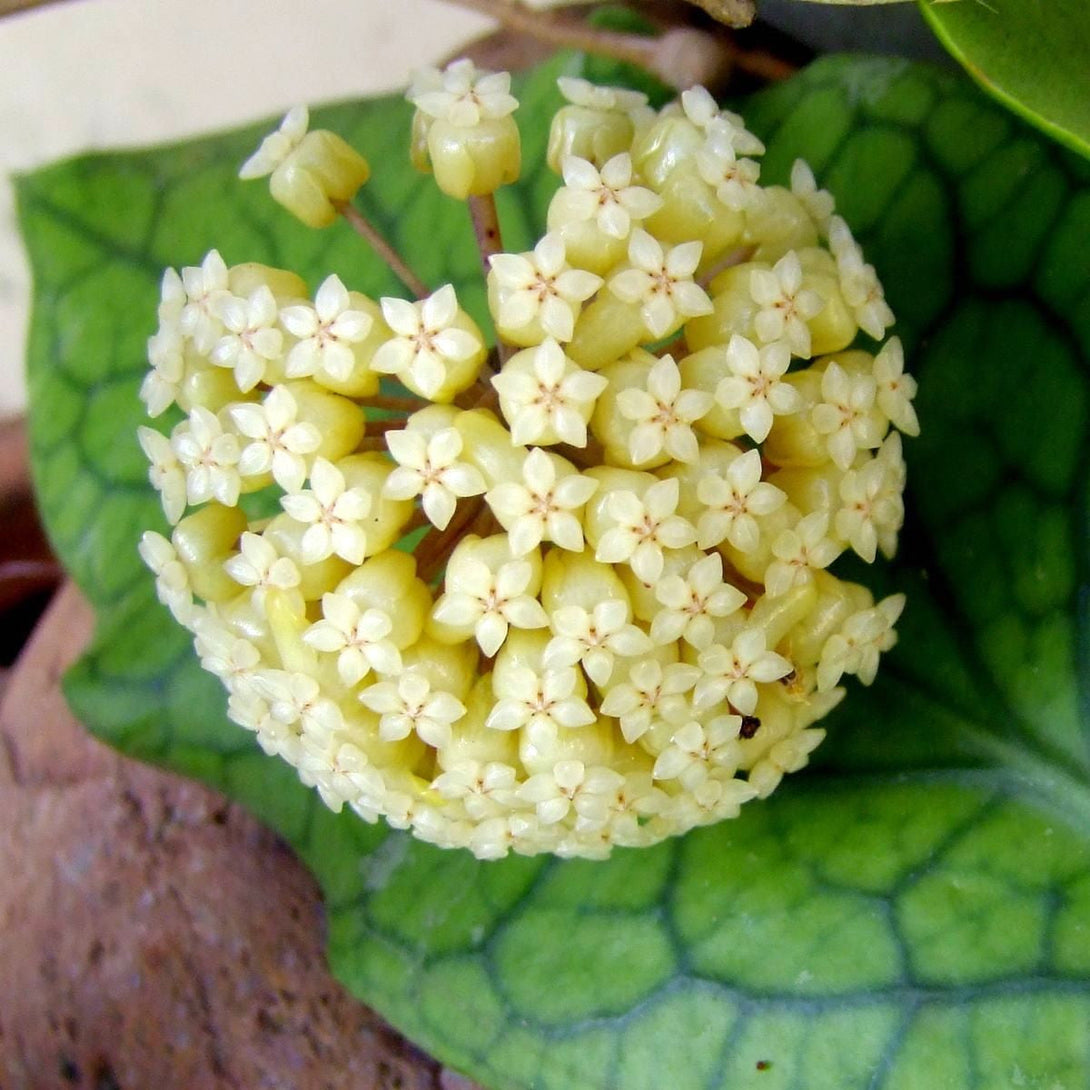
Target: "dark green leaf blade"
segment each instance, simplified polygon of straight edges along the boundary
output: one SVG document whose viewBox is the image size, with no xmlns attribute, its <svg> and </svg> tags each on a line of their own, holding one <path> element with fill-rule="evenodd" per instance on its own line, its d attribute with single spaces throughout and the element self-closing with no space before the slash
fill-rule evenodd
<svg viewBox="0 0 1090 1090">
<path fill-rule="evenodd" d="M 1083 155 L 1090 155 L 1090 98 L 1087 94 L 1087 59 L 1090 55 L 1090 8 L 1081 0 L 1049 0 L 1048 4 L 1011 0 L 919 0 L 920 6 L 941 42 L 985 90 L 1036 126 Z"/>
<path fill-rule="evenodd" d="M 493 1088 L 573 1090 L 736 1087 L 879 1088 L 1084 1085 L 1090 1073 L 1090 865 L 1085 694 L 1086 380 L 1090 341 L 1087 271 L 1078 241 L 1090 225 L 1085 170 L 978 98 L 964 83 L 903 62 L 831 61 L 749 103 L 746 114 L 769 143 L 765 176 L 784 178 L 795 155 L 808 156 L 861 236 L 886 285 L 920 379 L 924 437 L 909 446 L 912 516 L 901 560 L 882 580 L 911 593 L 900 644 L 874 688 L 850 694 L 814 769 L 736 820 L 646 852 L 619 852 L 607 865 L 516 859 L 485 865 L 334 814 L 222 718 L 223 699 L 196 667 L 127 548 L 144 525 L 161 525 L 135 457 L 128 462 L 85 420 L 90 402 L 116 387 L 134 397 L 159 265 L 193 261 L 213 242 L 229 257 L 292 264 L 314 281 L 331 269 L 374 292 L 390 289 L 352 246 L 296 230 L 252 190 L 240 195 L 229 179 L 255 133 L 135 156 L 87 160 L 23 180 L 21 200 L 39 283 L 32 360 L 35 460 L 48 522 L 69 564 L 101 610 L 97 642 L 67 683 L 82 718 L 123 747 L 218 783 L 283 831 L 319 876 L 330 908 L 330 958 L 340 978 L 423 1045 Z M 449 206 L 372 150 L 402 138 L 379 106 L 326 116 L 392 174 L 369 198 L 428 278 L 470 276 L 476 259 L 445 269 L 459 241 L 432 242 Z M 548 187 L 532 174 L 527 193 L 509 196 L 508 212 L 525 236 Z M 111 186 L 120 178 L 135 218 L 114 211 Z M 554 71 L 535 74 L 524 101 L 546 94 Z M 111 277 L 139 276 L 120 301 Z M 541 156 L 541 131 L 527 139 L 527 161 Z M 130 506 L 103 507 L 123 485 Z M 205 236 L 182 235 L 195 219 Z"/>
</svg>

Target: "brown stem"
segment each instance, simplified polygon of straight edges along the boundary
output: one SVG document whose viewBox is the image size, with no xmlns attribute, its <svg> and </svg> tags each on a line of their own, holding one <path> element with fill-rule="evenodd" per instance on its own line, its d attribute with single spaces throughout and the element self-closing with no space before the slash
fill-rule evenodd
<svg viewBox="0 0 1090 1090">
<path fill-rule="evenodd" d="M 480 195 L 470 195 L 467 201 L 479 252 L 483 274 L 486 282 L 491 269 L 490 258 L 503 250 L 501 229 L 494 194 L 488 193 Z M 496 346 L 500 368 L 513 353 L 513 347 L 505 343 L 496 329 Z"/>
<path fill-rule="evenodd" d="M 531 9 L 517 0 L 450 0 L 458 5 L 496 19 L 504 26 L 550 44 L 608 56 L 646 66 L 654 39 L 595 28 L 584 22 L 571 19 L 546 10 Z"/>
<path fill-rule="evenodd" d="M 604 465 L 604 450 L 601 444 L 592 437 L 588 436 L 587 444 L 583 447 L 577 447 L 567 444 L 560 444 L 553 448 L 555 452 L 570 461 L 580 469 L 587 469 Z"/>
<path fill-rule="evenodd" d="M 388 431 L 400 430 L 404 428 L 406 424 L 406 420 L 399 418 L 388 418 L 390 419 L 372 420 L 367 421 L 366 426 L 366 434 L 369 436 L 376 436 L 385 435 Z"/>
<path fill-rule="evenodd" d="M 430 522 L 421 508 L 417 507 L 414 510 L 410 518 L 401 528 L 401 536 L 406 536 L 425 526 L 430 525 Z"/>
<path fill-rule="evenodd" d="M 566 12 L 532 9 L 519 0 L 448 0 L 453 3 L 496 19 L 504 26 L 550 44 L 607 56 L 646 68 L 671 85 L 681 89 L 698 83 L 711 84 L 718 83 L 732 66 L 766 81 L 780 81 L 797 71 L 797 67 L 765 51 L 742 49 L 726 34 L 712 34 L 687 26 L 675 26 L 659 37 L 635 35 L 596 28 Z M 710 11 L 719 22 L 738 27 L 748 26 L 753 17 L 753 0 L 689 0 Z"/>
<path fill-rule="evenodd" d="M 453 547 L 487 509 L 483 496 L 476 496 L 460 503 L 446 529 L 440 530 L 434 528 L 424 537 L 416 549 L 417 574 L 423 581 L 430 583 L 444 566 Z"/>
<path fill-rule="evenodd" d="M 424 282 L 420 279 L 367 218 L 349 202 L 341 202 L 336 205 L 337 209 L 359 235 L 363 237 L 406 287 L 410 289 L 418 299 L 426 298 L 430 293 Z"/>
<path fill-rule="evenodd" d="M 429 406 L 431 402 L 418 398 L 378 394 L 366 399 L 367 407 L 386 411 L 412 413 Z"/>
</svg>

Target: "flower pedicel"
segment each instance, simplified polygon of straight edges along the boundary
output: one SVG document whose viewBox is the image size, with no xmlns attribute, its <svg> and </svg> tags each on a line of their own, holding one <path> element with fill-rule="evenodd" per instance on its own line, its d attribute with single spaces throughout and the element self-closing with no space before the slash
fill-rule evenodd
<svg viewBox="0 0 1090 1090">
<path fill-rule="evenodd" d="M 172 536 L 147 531 L 140 546 L 164 603 L 193 634 L 201 663 L 226 685 L 229 715 L 318 790 L 327 804 L 490 859 L 514 852 L 604 857 L 614 845 L 641 846 L 729 816 L 803 766 L 825 733 L 816 723 L 844 697 L 843 675 L 873 681 L 880 653 L 892 646 L 904 596 L 880 600 L 829 570 L 840 554 L 892 555 L 903 517 L 904 466 L 899 431 L 915 436 L 914 387 L 896 337 L 873 352 L 853 347 L 860 330 L 880 343 L 893 319 L 872 268 L 804 162 L 795 163 L 790 188 L 759 184 L 761 142 L 697 87 L 656 114 L 640 95 L 565 78 L 549 141 L 549 164 L 560 177 L 542 238 L 528 254 L 503 253 L 492 191 L 518 177 L 521 153 L 509 78 L 461 61 L 415 78 L 412 158 L 450 196 L 469 204 L 485 264 L 496 352 L 447 284 L 425 288 L 349 202 L 371 172 L 365 160 L 333 134 L 307 131 L 307 112 L 295 109 L 243 168 L 244 177 L 272 174 L 272 195 L 312 227 L 346 216 L 418 297 L 370 299 L 330 276 L 309 296 L 296 274 L 253 264 L 228 267 L 214 250 L 199 267 L 167 272 L 142 396 L 152 417 L 177 405 L 184 417 L 168 432 L 139 429 Z M 280 505 L 271 518 L 248 518 L 239 500 L 258 492 Z"/>
</svg>

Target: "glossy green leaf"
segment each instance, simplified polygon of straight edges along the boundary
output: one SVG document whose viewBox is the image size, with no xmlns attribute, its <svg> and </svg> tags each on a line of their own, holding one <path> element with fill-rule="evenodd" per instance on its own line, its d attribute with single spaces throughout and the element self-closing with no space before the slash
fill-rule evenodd
<svg viewBox="0 0 1090 1090">
<path fill-rule="evenodd" d="M 257 130 L 159 151 L 82 159 L 21 179 L 18 199 L 38 284 L 31 347 L 33 460 L 44 513 L 59 551 L 100 612 L 95 643 L 66 684 L 82 719 L 121 748 L 205 778 L 243 801 L 289 838 L 317 875 L 328 899 L 331 965 L 345 983 L 433 1053 L 496 1090 L 863 1090 L 1085 1086 L 1090 1078 L 1090 767 L 1086 597 L 1090 340 L 1090 171 L 955 78 L 901 62 L 832 59 L 747 103 L 748 120 L 768 141 L 765 177 L 783 179 L 801 154 L 834 191 L 884 280 L 920 384 L 922 438 L 910 445 L 909 519 L 900 560 L 878 578 L 910 593 L 899 644 L 871 689 L 850 692 L 813 767 L 737 819 L 644 852 L 619 851 L 608 864 L 517 858 L 487 865 L 330 812 L 222 716 L 223 696 L 159 607 L 134 555 L 139 528 L 162 525 L 132 434 L 141 412 L 135 396 L 161 265 L 193 262 L 213 243 L 232 261 L 259 260 L 296 266 L 314 281 L 331 269 L 372 293 L 392 286 L 340 231 L 311 235 L 277 215 L 264 193 L 231 181 Z M 365 198 L 427 278 L 465 281 L 476 264 L 456 207 L 400 166 L 404 108 L 386 102 L 323 114 L 382 166 Z M 534 167 L 503 209 L 519 246 L 552 183 Z M 530 77 L 523 115 L 550 96 L 551 78 L 566 59 Z M 529 164 L 541 160 L 542 132 L 527 139 Z"/>
<path fill-rule="evenodd" d="M 960 0 L 938 3 L 933 0 L 919 0 L 922 10 L 945 47 L 984 89 L 1035 125 L 1083 155 L 1090 155 L 1090 78 L 1087 67 L 1090 56 L 1090 7 L 1082 0 Z"/>
</svg>

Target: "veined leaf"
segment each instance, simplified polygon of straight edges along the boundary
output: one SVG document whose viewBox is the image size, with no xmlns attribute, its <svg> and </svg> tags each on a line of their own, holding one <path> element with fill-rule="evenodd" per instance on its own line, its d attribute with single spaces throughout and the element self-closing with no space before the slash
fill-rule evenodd
<svg viewBox="0 0 1090 1090">
<path fill-rule="evenodd" d="M 1083 155 L 1090 155 L 1090 100 L 1087 64 L 1090 57 L 1090 7 L 1082 0 L 1049 0 L 1045 3 L 1022 0 L 963 0 L 940 3 L 930 0 L 919 0 L 923 11 L 942 43 L 984 89 L 1038 127 Z"/>
<path fill-rule="evenodd" d="M 344 232 L 308 233 L 277 213 L 264 193 L 232 179 L 259 130 L 148 152 L 81 159 L 21 179 L 18 195 L 38 288 L 31 337 L 32 449 L 42 507 L 56 547 L 100 612 L 96 642 L 66 684 L 83 721 L 123 749 L 205 778 L 243 801 L 290 839 L 321 880 L 329 910 L 331 964 L 347 985 L 425 1047 L 495 1090 L 669 1090 L 1084 1087 L 1090 1077 L 1090 767 L 1086 596 L 1090 330 L 1090 170 L 952 77 L 904 62 L 831 59 L 746 104 L 748 121 L 768 141 L 765 178 L 784 180 L 795 156 L 807 157 L 859 235 L 885 284 L 920 385 L 921 439 L 910 444 L 909 518 L 901 558 L 881 579 L 910 593 L 899 644 L 871 689 L 851 691 L 813 768 L 737 819 L 646 851 L 618 851 L 607 864 L 515 858 L 487 865 L 330 812 L 223 717 L 223 696 L 154 598 L 134 552 L 140 529 L 162 525 L 133 434 L 142 412 L 135 398 L 162 265 L 194 262 L 213 244 L 231 261 L 256 260 L 295 267 L 315 283 L 330 270 L 371 294 L 395 288 Z M 363 199 L 428 281 L 466 283 L 477 263 L 459 209 L 406 166 L 404 105 L 385 101 L 318 114 L 382 165 Z M 525 246 L 553 183 L 541 168 L 544 132 L 524 119 L 553 104 L 552 77 L 580 66 L 568 56 L 533 74 L 522 88 L 527 180 L 504 201 L 511 245 Z"/>
</svg>

